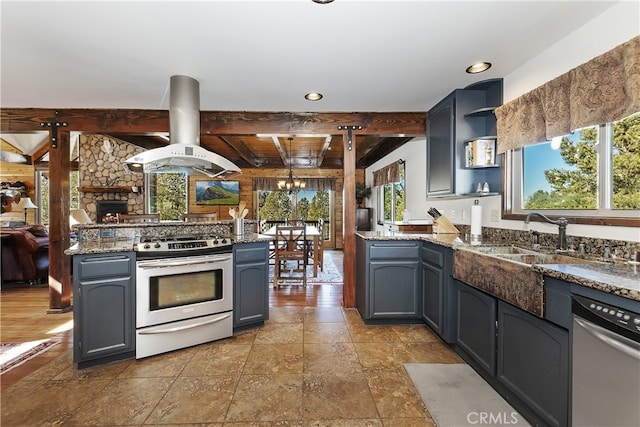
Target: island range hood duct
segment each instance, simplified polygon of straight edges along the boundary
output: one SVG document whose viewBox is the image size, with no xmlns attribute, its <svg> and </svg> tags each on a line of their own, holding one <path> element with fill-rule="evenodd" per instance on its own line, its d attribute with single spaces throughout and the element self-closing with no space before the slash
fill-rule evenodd
<svg viewBox="0 0 640 427">
<path fill-rule="evenodd" d="M 169 112 L 170 124 L 170 145 L 142 152 L 126 160 L 125 165 L 128 170 L 133 172 L 156 173 L 180 172 L 190 174 L 201 174 L 210 177 L 217 177 L 232 173 L 237 173 L 241 170 L 232 162 L 221 156 L 205 149 L 200 146 L 200 107 L 199 82 L 191 77 L 177 75 L 170 78 L 170 108 Z"/>
</svg>

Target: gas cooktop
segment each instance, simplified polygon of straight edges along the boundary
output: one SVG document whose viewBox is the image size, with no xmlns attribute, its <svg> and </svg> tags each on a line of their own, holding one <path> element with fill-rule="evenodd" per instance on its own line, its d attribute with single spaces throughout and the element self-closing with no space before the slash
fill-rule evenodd
<svg viewBox="0 0 640 427">
<path fill-rule="evenodd" d="M 208 249 L 222 249 L 229 247 L 233 244 L 233 239 L 227 236 L 215 235 L 174 235 L 170 236 L 141 236 L 139 240 L 135 245 L 135 251 L 140 252 L 160 253 L 164 252 L 168 253 L 179 252 L 202 252 Z"/>
</svg>

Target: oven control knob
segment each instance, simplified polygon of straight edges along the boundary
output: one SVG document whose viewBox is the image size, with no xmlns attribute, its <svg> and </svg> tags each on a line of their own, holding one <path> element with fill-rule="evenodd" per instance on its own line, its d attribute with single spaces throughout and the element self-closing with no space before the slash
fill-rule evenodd
<svg viewBox="0 0 640 427">
<path fill-rule="evenodd" d="M 213 244 L 214 245 L 218 245 L 219 241 L 216 239 L 214 239 Z"/>
<path fill-rule="evenodd" d="M 223 244 L 227 244 L 227 242 L 226 238 L 223 238 L 221 243 Z"/>
<path fill-rule="evenodd" d="M 147 243 L 146 242 L 143 246 L 144 249 L 149 249 L 150 247 L 151 246 Z"/>
<path fill-rule="evenodd" d="M 154 244 L 154 248 L 160 248 L 161 246 L 159 242 L 157 242 Z"/>
</svg>

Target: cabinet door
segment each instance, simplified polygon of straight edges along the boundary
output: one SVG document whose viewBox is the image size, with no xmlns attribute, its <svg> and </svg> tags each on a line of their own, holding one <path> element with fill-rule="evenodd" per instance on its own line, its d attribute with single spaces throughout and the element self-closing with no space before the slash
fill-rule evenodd
<svg viewBox="0 0 640 427">
<path fill-rule="evenodd" d="M 264 322 L 268 316 L 268 270 L 265 262 L 237 266 L 235 270 L 234 303 L 234 328 L 256 323 Z"/>
<path fill-rule="evenodd" d="M 454 190 L 454 146 L 455 142 L 454 119 L 454 108 L 455 98 L 453 94 L 443 100 L 428 112 L 427 123 L 427 196 L 452 194 Z"/>
<path fill-rule="evenodd" d="M 456 282 L 457 316 L 457 327 L 456 344 L 472 357 L 475 362 L 491 375 L 495 376 L 496 356 L 496 321 L 497 303 L 495 298 L 460 282 Z"/>
<path fill-rule="evenodd" d="M 76 362 L 110 356 L 135 350 L 134 329 L 134 288 L 129 277 L 80 282 L 76 292 L 74 304 L 79 310 L 78 316 L 74 316 L 75 321 L 74 328 L 78 329 L 77 341 L 75 345 Z"/>
<path fill-rule="evenodd" d="M 404 261 L 398 260 L 391 260 L 371 261 L 369 268 L 369 305 L 368 309 L 369 318 L 414 319 L 421 319 L 420 305 L 421 301 L 420 272 L 419 262 L 417 259 Z"/>
<path fill-rule="evenodd" d="M 234 328 L 240 327 L 263 322 L 268 319 L 268 281 L 268 242 L 259 242 L 258 243 L 238 244 L 234 246 Z"/>
<path fill-rule="evenodd" d="M 443 292 L 444 276 L 442 268 L 437 267 L 426 262 L 422 262 L 422 318 L 436 333 L 441 334 L 443 322 Z"/>
<path fill-rule="evenodd" d="M 500 300 L 498 314 L 498 354 L 497 379 L 538 414 L 549 426 L 568 426 L 569 400 L 569 332 L 546 321 L 501 301 Z"/>
</svg>

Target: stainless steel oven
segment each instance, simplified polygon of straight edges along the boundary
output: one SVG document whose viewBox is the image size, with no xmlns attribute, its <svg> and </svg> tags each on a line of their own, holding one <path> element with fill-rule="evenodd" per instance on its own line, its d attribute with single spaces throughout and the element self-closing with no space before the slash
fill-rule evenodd
<svg viewBox="0 0 640 427">
<path fill-rule="evenodd" d="M 188 242 L 183 239 L 174 245 L 170 244 L 164 246 L 172 247 L 176 250 L 145 251 L 141 244 L 136 265 L 136 358 L 141 358 L 232 336 L 233 332 L 233 258 L 230 244 L 203 252 L 206 248 L 193 240 Z"/>
</svg>

